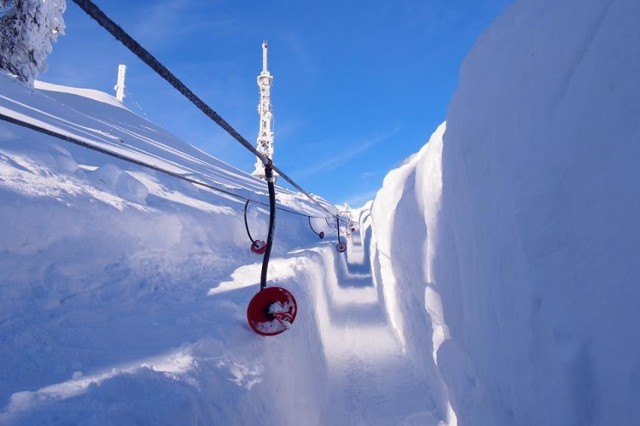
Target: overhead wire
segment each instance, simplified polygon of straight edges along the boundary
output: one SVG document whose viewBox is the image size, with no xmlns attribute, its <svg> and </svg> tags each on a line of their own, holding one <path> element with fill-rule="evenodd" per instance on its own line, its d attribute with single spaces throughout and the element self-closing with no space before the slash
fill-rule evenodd
<svg viewBox="0 0 640 426">
<path fill-rule="evenodd" d="M 266 164 L 272 160 L 261 153 L 225 120 L 175 76 L 170 70 L 161 63 L 148 51 L 112 20 L 90 0 L 73 0 L 78 6 L 96 21 L 133 53 L 137 56 L 196 106 L 237 141 Z M 272 169 L 281 177 L 325 211 L 332 217 L 337 216 L 320 203 L 274 164 Z"/>
<path fill-rule="evenodd" d="M 141 111 L 145 118 L 149 119 L 148 115 L 146 113 L 139 103 L 138 103 L 130 92 L 125 88 L 124 90 L 126 95 L 130 98 L 134 105 Z"/>
<path fill-rule="evenodd" d="M 95 145 L 89 142 L 47 129 L 43 127 L 0 113 L 0 119 L 7 122 L 71 143 L 121 160 L 127 162 L 138 165 L 181 180 L 224 194 L 236 199 L 244 201 L 248 201 L 268 207 L 271 205 L 262 201 L 249 198 L 234 193 L 199 180 L 184 176 L 178 173 L 167 170 L 159 166 L 142 161 Z M 293 214 L 307 217 L 311 217 L 310 215 L 280 206 L 276 206 L 277 209 L 283 211 Z M 313 216 L 317 218 L 326 218 L 323 216 Z"/>
</svg>

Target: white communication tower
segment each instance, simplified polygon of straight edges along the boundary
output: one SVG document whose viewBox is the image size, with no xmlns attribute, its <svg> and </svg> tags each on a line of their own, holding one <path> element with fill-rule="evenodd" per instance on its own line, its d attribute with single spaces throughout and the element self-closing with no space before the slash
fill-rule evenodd
<svg viewBox="0 0 640 426">
<path fill-rule="evenodd" d="M 125 83 L 126 65 L 120 64 L 118 68 L 118 77 L 116 85 L 113 87 L 116 92 L 116 97 L 118 101 L 123 102 L 125 95 L 124 90 L 125 92 Z"/>
<path fill-rule="evenodd" d="M 260 92 L 260 101 L 258 105 L 258 112 L 260 116 L 260 123 L 257 141 L 257 151 L 272 160 L 273 152 L 274 133 L 272 128 L 273 120 L 270 97 L 270 90 L 273 79 L 267 68 L 267 63 L 268 45 L 265 40 L 262 44 L 263 56 L 263 65 L 261 73 L 257 76 L 257 82 Z M 255 170 L 252 174 L 257 177 L 265 179 L 265 175 L 264 166 L 262 161 L 258 156 L 255 166 Z M 274 171 L 274 176 L 278 175 Z"/>
</svg>

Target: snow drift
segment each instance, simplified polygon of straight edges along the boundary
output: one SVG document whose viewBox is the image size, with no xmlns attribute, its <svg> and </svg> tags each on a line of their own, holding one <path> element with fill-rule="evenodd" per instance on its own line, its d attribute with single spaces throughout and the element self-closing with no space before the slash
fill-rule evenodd
<svg viewBox="0 0 640 426">
<path fill-rule="evenodd" d="M 264 344 L 246 326 L 245 309 L 259 282 L 260 258 L 250 253 L 242 215 L 245 201 L 3 122 L 0 126 L 0 267 L 3 272 L 0 288 L 1 335 L 0 424 L 105 424 L 209 424 L 213 421 L 239 425 L 265 417 L 263 402 L 269 385 L 282 387 L 286 381 L 266 365 L 286 358 L 277 345 L 286 345 L 288 354 L 295 354 L 293 336 L 274 341 L 276 348 L 265 357 Z M 266 184 L 190 146 L 153 123 L 126 110 L 113 97 L 90 90 L 72 89 L 37 82 L 34 91 L 3 75 L 0 79 L 0 113 L 58 132 L 89 140 L 102 148 L 146 162 L 252 200 L 247 214 L 254 236 L 266 236 L 267 216 L 260 202 L 266 201 Z M 280 205 L 303 215 L 281 211 L 269 282 L 293 288 L 302 270 L 300 256 L 286 254 L 296 246 L 318 241 L 309 230 L 308 217 L 326 214 L 309 201 L 280 187 L 277 195 Z M 297 291 L 302 306 L 301 323 L 311 316 L 302 291 Z M 270 405 L 272 418 L 286 418 L 285 408 Z M 313 219 L 316 230 L 331 233 L 323 219 Z M 259 383 L 263 383 L 244 404 L 242 398 Z M 209 291 L 222 288 L 217 295 Z"/>
<path fill-rule="evenodd" d="M 565 1 L 521 1 L 517 2 L 484 34 L 464 62 L 459 87 L 449 108 L 442 150 L 441 181 L 433 166 L 439 154 L 439 135 L 418 156 L 388 176 L 373 205 L 374 233 L 380 224 L 389 234 L 377 237 L 395 269 L 399 333 L 414 340 L 421 332 L 432 336 L 434 354 L 459 424 L 532 425 L 639 424 L 640 336 L 635 330 L 640 314 L 635 302 L 639 300 L 640 194 L 640 129 L 637 118 L 640 111 L 640 28 L 635 21 L 640 14 L 640 3 L 631 0 Z M 401 322 L 417 309 L 424 310 L 429 323 L 417 332 Z"/>
<path fill-rule="evenodd" d="M 353 213 L 359 228 L 346 238 L 348 253 L 337 255 L 333 230 L 320 218 L 312 226 L 329 237 L 319 242 L 304 216 L 280 212 L 269 283 L 289 288 L 298 299 L 299 314 L 292 329 L 274 338 L 259 338 L 246 326 L 245 309 L 257 286 L 260 263 L 248 249 L 240 200 L 82 149 L 12 125 L 0 124 L 0 338 L 0 422 L 8 424 L 243 424 L 564 425 L 640 423 L 640 336 L 633 330 L 640 317 L 635 301 L 639 299 L 640 190 L 639 186 L 640 30 L 635 22 L 640 5 L 632 0 L 519 0 L 484 34 L 467 58 L 446 120 L 421 150 L 388 175 L 374 201 Z M 247 198 L 265 201 L 265 184 L 179 140 L 156 125 L 128 111 L 106 94 L 40 84 L 33 91 L 0 75 L 0 113 L 56 130 L 212 184 Z M 304 199 L 281 188 L 278 195 L 281 205 L 308 215 L 324 214 Z M 266 214 L 254 203 L 249 214 L 253 233 L 266 232 Z"/>
</svg>

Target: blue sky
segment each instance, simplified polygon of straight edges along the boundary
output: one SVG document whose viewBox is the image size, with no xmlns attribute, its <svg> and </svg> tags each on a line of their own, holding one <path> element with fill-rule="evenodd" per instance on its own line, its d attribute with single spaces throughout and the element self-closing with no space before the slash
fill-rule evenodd
<svg viewBox="0 0 640 426">
<path fill-rule="evenodd" d="M 259 96 L 256 78 L 262 67 L 261 42 L 269 41 L 269 69 L 273 76 L 272 101 L 275 120 L 275 163 L 305 189 L 340 205 L 346 201 L 355 208 L 374 196 L 386 173 L 420 148 L 445 117 L 447 106 L 456 87 L 460 63 L 479 35 L 512 0 L 402 0 L 390 1 L 340 0 L 308 1 L 276 0 L 261 3 L 244 0 L 178 0 L 154 1 L 94 0 L 99 7 L 163 63 L 249 141 L 255 141 L 258 129 L 257 105 Z M 132 54 L 69 0 L 65 15 L 66 35 L 58 40 L 48 60 L 49 70 L 38 79 L 54 83 L 113 92 L 119 62 L 128 65 L 126 105 L 201 149 L 241 169 L 252 172 L 255 158 Z"/>
</svg>

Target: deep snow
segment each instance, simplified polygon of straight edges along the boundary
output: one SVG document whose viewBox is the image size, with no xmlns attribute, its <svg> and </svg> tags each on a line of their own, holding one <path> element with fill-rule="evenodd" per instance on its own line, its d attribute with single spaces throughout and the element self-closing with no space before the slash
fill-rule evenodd
<svg viewBox="0 0 640 426">
<path fill-rule="evenodd" d="M 444 122 L 421 150 L 388 175 L 374 201 L 350 212 L 356 224 L 344 255 L 335 251 L 335 232 L 322 218 L 312 219 L 314 229 L 328 234 L 321 242 L 308 226 L 307 217 L 279 211 L 269 283 L 291 289 L 298 301 L 298 316 L 290 331 L 271 338 L 257 337 L 246 325 L 245 308 L 259 281 L 260 259 L 250 253 L 239 200 L 0 121 L 0 314 L 0 421 L 4 424 L 166 424 L 409 425 L 611 425 L 640 423 L 640 337 L 634 328 L 639 319 L 640 159 L 640 81 L 640 4 L 634 0 L 519 0 L 479 40 L 462 67 L 459 87 Z M 0 112 L 68 133 L 255 200 L 266 200 L 264 183 L 196 149 L 125 109 L 107 94 L 38 83 L 34 91 L 0 75 Z M 315 217 L 326 214 L 304 198 L 280 188 L 278 200 L 289 208 Z M 255 202 L 249 213 L 253 235 L 266 233 L 266 214 Z"/>
<path fill-rule="evenodd" d="M 0 260 L 4 274 L 1 291 L 3 344 L 0 351 L 3 367 L 0 395 L 4 402 L 3 420 L 27 424 L 36 421 L 121 421 L 138 418 L 150 424 L 160 421 L 179 423 L 188 418 L 233 418 L 239 404 L 234 395 L 263 378 L 262 350 L 246 349 L 262 343 L 246 327 L 242 311 L 256 288 L 258 260 L 250 251 L 244 226 L 241 201 L 81 148 L 2 122 L 2 254 Z M 151 123 L 127 111 L 106 95 L 42 85 L 42 90 L 32 91 L 2 76 L 2 114 L 26 114 L 30 120 L 97 141 L 105 146 L 258 201 L 266 200 L 266 187 L 259 181 L 187 145 Z M 277 242 L 273 256 L 285 256 L 292 243 L 305 244 L 318 238 L 308 230 L 307 218 L 280 212 Z M 307 200 L 281 190 L 278 197 L 285 206 L 317 216 L 322 211 Z M 250 203 L 249 219 L 254 237 L 266 233 L 266 217 L 261 206 Z M 294 259 L 288 263 L 276 258 L 272 266 L 273 280 L 292 280 Z M 231 298 L 207 296 L 210 289 L 230 279 L 236 290 Z M 188 378 L 202 370 L 215 370 L 205 381 Z M 206 362 L 192 354 L 203 347 Z M 248 276 L 241 273 L 243 264 L 255 271 Z M 314 219 L 316 229 L 323 229 L 324 220 Z M 233 401 L 231 414 L 224 408 Z M 212 392 L 200 391 L 210 385 Z"/>
<path fill-rule="evenodd" d="M 290 289 L 298 299 L 299 313 L 292 329 L 269 340 L 252 333 L 246 323 L 246 305 L 259 286 L 260 258 L 250 253 L 242 216 L 244 201 L 2 122 L 2 254 L 0 260 L 6 278 L 1 288 L 3 372 L 0 393 L 4 406 L 0 419 L 7 424 L 67 423 L 96 424 L 243 424 L 259 422 L 270 424 L 309 424 L 436 423 L 439 416 L 420 366 L 403 351 L 390 327 L 369 262 L 370 221 L 340 232 L 351 250 L 342 256 L 335 251 L 335 232 L 322 217 L 327 213 L 302 196 L 280 189 L 277 197 L 284 207 L 310 215 L 314 231 L 328 234 L 322 242 L 309 227 L 308 217 L 279 210 L 275 244 L 268 283 Z M 266 184 L 187 145 L 150 122 L 126 110 L 107 94 L 38 83 L 32 91 L 3 76 L 0 112 L 70 135 L 257 201 L 266 201 Z M 249 206 L 249 223 L 253 236 L 265 238 L 267 217 L 263 206 L 254 203 Z M 361 213 L 355 209 L 350 216 L 358 223 Z"/>
<path fill-rule="evenodd" d="M 640 110 L 640 28 L 635 24 L 640 14 L 640 2 L 621 0 L 583 1 L 517 1 L 481 38 L 462 66 L 460 85 L 448 111 L 441 166 L 442 179 L 438 183 L 433 142 L 401 168 L 389 174 L 373 205 L 374 231 L 381 222 L 391 233 L 382 237 L 387 255 L 379 258 L 395 270 L 394 298 L 402 313 L 395 322 L 406 341 L 415 344 L 422 332 L 432 333 L 435 358 L 459 423 L 493 425 L 600 425 L 639 424 L 640 335 L 635 331 L 639 321 L 640 231 L 640 128 L 637 117 Z M 411 330 L 415 323 L 404 323 L 426 307 L 432 321 L 430 328 Z M 416 210 L 425 217 L 416 221 Z"/>
</svg>

